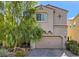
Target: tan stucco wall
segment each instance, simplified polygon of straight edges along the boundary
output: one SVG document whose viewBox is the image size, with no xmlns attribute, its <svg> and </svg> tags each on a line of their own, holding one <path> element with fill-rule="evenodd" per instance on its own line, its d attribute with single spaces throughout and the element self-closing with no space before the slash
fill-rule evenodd
<svg viewBox="0 0 79 59">
<path fill-rule="evenodd" d="M 67 27 L 63 26 L 54 26 L 54 35 L 58 35 L 62 37 L 63 37 L 63 48 L 65 48 L 65 43 L 67 40 Z"/>
<path fill-rule="evenodd" d="M 53 32 L 53 10 L 43 7 L 43 10 L 40 10 L 38 6 L 38 10 L 35 12 L 38 13 L 46 12 L 48 16 L 47 19 L 48 17 L 47 21 L 42 21 L 38 22 L 40 25 L 46 32 L 51 31 Z"/>
<path fill-rule="evenodd" d="M 74 40 L 78 42 L 79 44 L 79 15 L 73 19 L 68 21 L 68 35 L 67 36 L 71 39 L 69 40 Z M 70 24 L 73 25 L 75 21 L 76 24 L 75 27 L 70 27 Z"/>
<path fill-rule="evenodd" d="M 67 12 L 63 10 L 57 8 L 54 8 L 54 7 L 51 8 L 49 5 L 48 7 L 50 7 L 50 8 L 47 8 L 43 6 L 42 6 L 43 10 L 41 10 L 39 9 L 40 7 L 38 7 L 38 10 L 36 11 L 36 13 L 41 13 L 41 12 L 47 13 L 48 14 L 48 18 L 47 21 L 44 21 L 44 22 L 38 22 L 40 25 L 48 33 L 48 31 L 51 31 L 52 33 L 51 35 L 54 35 L 54 36 L 61 36 L 63 39 L 62 39 L 62 42 L 63 44 L 62 45 L 63 45 L 63 48 L 65 48 L 65 42 L 67 39 L 66 37 L 67 37 L 67 28 L 65 26 L 67 24 Z M 61 15 L 61 19 L 59 19 L 58 15 Z M 35 43 L 33 44 L 33 46 L 35 48 Z M 53 13 L 55 11 L 55 13 Z M 58 39 L 56 41 L 58 41 Z M 43 38 L 46 39 L 46 38 Z M 48 40 L 46 41 L 47 42 Z M 60 39 L 60 38 L 59 38 Z M 60 40 L 61 41 L 61 40 Z M 56 42 L 55 43 L 56 43 Z M 51 43 L 50 44 L 51 44 Z"/>
<path fill-rule="evenodd" d="M 59 35 L 62 36 L 62 37 L 67 35 L 67 28 L 64 26 L 54 26 L 54 33 L 55 35 Z"/>
<path fill-rule="evenodd" d="M 66 28 L 67 22 L 67 12 L 58 8 L 52 7 L 54 9 L 55 13 L 53 13 L 53 34 L 55 35 L 59 35 L 63 37 L 63 46 L 65 49 L 65 43 L 67 39 L 67 26 Z M 60 15 L 61 15 L 61 18 L 57 17 Z M 49 7 L 51 7 L 50 5 Z"/>
<path fill-rule="evenodd" d="M 51 30 L 53 32 L 54 35 L 57 32 L 57 33 L 60 33 L 58 35 L 61 35 L 62 34 L 66 35 L 64 32 L 66 32 L 67 31 L 67 28 L 64 26 L 67 25 L 67 12 L 65 12 L 64 10 L 59 9 L 52 7 L 53 9 L 52 10 L 47 8 L 43 7 L 43 10 L 39 10 L 35 12 L 40 13 L 40 12 L 46 12 L 48 14 L 48 20 L 44 22 L 38 22 L 42 28 L 48 31 Z M 61 19 L 59 19 L 58 15 L 61 15 Z M 55 11 L 55 14 L 52 12 Z M 55 29 L 58 31 L 55 31 Z M 62 32 L 63 29 L 63 32 Z M 49 6 L 50 7 L 50 6 Z M 39 7 L 38 8 L 39 8 Z M 61 32 L 62 32 L 62 33 Z M 57 35 L 57 34 L 56 34 Z"/>
<path fill-rule="evenodd" d="M 63 10 L 53 7 L 52 8 L 54 9 L 55 13 L 54 12 L 53 17 L 54 19 L 53 18 L 54 25 L 62 25 L 67 24 L 67 12 Z M 59 17 L 57 16 L 61 15 L 61 16 L 60 20 Z M 47 6 L 50 7 L 51 9 L 51 6 Z"/>
</svg>

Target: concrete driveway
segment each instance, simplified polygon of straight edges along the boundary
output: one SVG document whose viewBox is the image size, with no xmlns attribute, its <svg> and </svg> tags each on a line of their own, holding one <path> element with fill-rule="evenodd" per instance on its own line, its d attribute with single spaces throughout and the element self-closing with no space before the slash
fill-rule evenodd
<svg viewBox="0 0 79 59">
<path fill-rule="evenodd" d="M 64 50 L 62 49 L 34 49 L 29 53 L 29 57 L 59 57 L 63 54 Z"/>
</svg>

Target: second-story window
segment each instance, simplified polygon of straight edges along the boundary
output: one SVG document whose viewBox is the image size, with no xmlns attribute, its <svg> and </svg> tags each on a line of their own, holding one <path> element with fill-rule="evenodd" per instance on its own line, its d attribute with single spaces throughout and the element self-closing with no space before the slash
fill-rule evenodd
<svg viewBox="0 0 79 59">
<path fill-rule="evenodd" d="M 47 21 L 47 14 L 45 13 L 38 13 L 40 14 L 36 14 L 36 20 L 39 21 Z"/>
</svg>

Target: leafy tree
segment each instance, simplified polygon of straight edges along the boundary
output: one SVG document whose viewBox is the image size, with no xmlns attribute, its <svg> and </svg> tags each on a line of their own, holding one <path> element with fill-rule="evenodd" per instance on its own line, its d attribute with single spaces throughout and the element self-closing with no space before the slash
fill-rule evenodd
<svg viewBox="0 0 79 59">
<path fill-rule="evenodd" d="M 4 26 L 4 16 L 2 12 L 4 4 L 3 6 L 3 2 L 0 1 L 0 45 L 2 43 L 2 39 L 5 39 L 3 38 L 4 30 L 3 32 Z"/>
<path fill-rule="evenodd" d="M 3 41 L 3 46 L 6 47 L 15 47 L 20 46 L 21 43 L 26 42 L 30 42 L 30 41 L 34 42 L 40 40 L 40 39 L 42 36 L 43 31 L 36 21 L 35 19 L 35 15 L 36 7 L 35 9 L 36 2 L 28 1 L 20 2 L 22 1 L 13 1 L 11 2 L 5 2 L 4 5 L 4 15 L 3 16 L 5 17 L 2 17 L 4 21 L 1 23 L 3 23 L 4 31 L 2 36 L 5 37 L 1 40 Z M 1 30 L 0 30 L 1 33 L 3 31 Z"/>
</svg>

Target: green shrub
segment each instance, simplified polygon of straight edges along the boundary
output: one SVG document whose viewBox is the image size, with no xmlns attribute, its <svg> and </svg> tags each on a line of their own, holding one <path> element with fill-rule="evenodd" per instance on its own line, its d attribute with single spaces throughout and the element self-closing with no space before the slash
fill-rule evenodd
<svg viewBox="0 0 79 59">
<path fill-rule="evenodd" d="M 77 55 L 79 55 L 79 45 L 77 48 Z"/>
<path fill-rule="evenodd" d="M 75 49 L 74 48 L 77 44 L 77 42 L 72 40 L 69 41 L 69 39 L 66 43 L 66 49 L 71 50 Z"/>
<path fill-rule="evenodd" d="M 21 57 L 25 56 L 25 52 L 23 51 L 16 51 L 15 54 L 16 57 Z"/>
<path fill-rule="evenodd" d="M 77 47 L 71 52 L 74 54 L 79 56 L 79 47 Z"/>
<path fill-rule="evenodd" d="M 72 52 L 76 52 L 76 50 L 75 49 L 77 48 L 77 43 L 72 43 L 72 44 L 70 44 L 70 49 Z M 75 50 L 75 51 L 74 50 Z"/>
<path fill-rule="evenodd" d="M 66 49 L 69 50 L 70 50 L 70 44 L 67 40 L 66 45 Z"/>
<path fill-rule="evenodd" d="M 79 44 L 75 41 L 71 40 L 67 40 L 66 45 L 66 49 L 72 52 L 73 54 L 78 55 L 79 55 Z"/>
<path fill-rule="evenodd" d="M 5 49 L 1 48 L 0 51 L 0 57 L 6 57 L 7 56 L 7 52 L 9 52 Z"/>
</svg>

